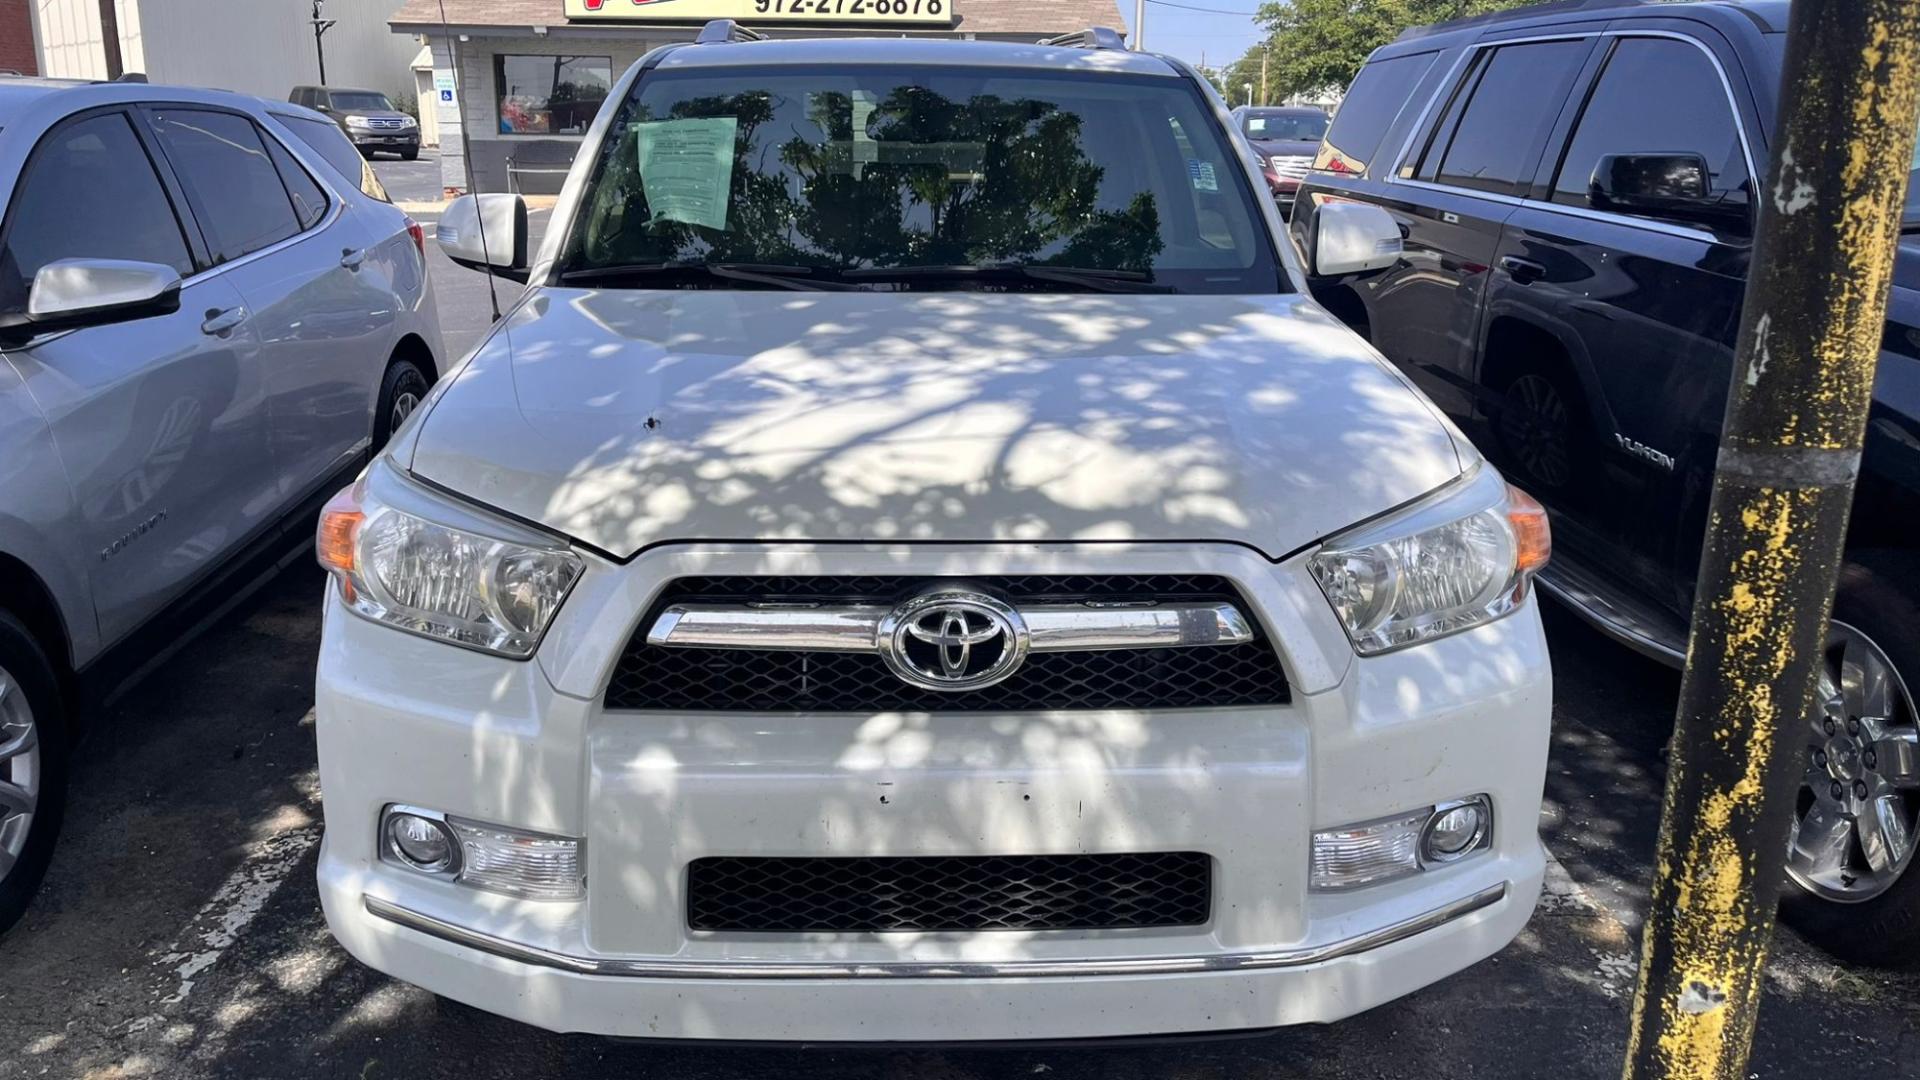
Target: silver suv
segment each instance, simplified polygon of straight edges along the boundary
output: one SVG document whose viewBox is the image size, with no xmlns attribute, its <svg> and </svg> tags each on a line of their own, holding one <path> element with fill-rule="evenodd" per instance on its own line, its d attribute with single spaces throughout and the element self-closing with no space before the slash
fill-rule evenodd
<svg viewBox="0 0 1920 1080">
<path fill-rule="evenodd" d="M 0 932 L 19 918 L 46 868 L 61 814 L 68 752 L 82 704 L 103 697 L 195 620 L 261 577 L 311 528 L 313 498 L 335 489 L 418 403 L 438 371 L 439 333 L 419 226 L 337 166 L 345 139 L 331 122 L 307 109 L 216 92 L 155 86 L 0 79 Z"/>
</svg>

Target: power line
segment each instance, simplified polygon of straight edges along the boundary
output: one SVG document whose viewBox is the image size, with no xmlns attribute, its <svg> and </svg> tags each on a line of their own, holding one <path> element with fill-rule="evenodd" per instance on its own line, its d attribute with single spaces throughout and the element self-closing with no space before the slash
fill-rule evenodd
<svg viewBox="0 0 1920 1080">
<path fill-rule="evenodd" d="M 1256 12 L 1231 10 L 1196 6 L 1171 2 L 1171 0 L 1145 0 L 1146 3 L 1164 7 L 1176 8 L 1183 10 L 1216 14 L 1245 16 L 1252 17 Z"/>
</svg>

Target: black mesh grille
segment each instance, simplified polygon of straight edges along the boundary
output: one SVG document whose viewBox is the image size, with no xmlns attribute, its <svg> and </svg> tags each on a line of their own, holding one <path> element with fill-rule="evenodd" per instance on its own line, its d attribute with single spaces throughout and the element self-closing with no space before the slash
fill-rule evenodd
<svg viewBox="0 0 1920 1080">
<path fill-rule="evenodd" d="M 689 711 L 1011 711 L 1120 708 L 1145 709 L 1275 705 L 1289 701 L 1288 684 L 1270 643 L 1261 638 L 1241 645 L 1030 654 L 1017 672 L 994 686 L 957 693 L 919 689 L 898 679 L 878 655 L 653 647 L 644 638 L 659 610 L 673 602 L 819 599 L 892 601 L 930 583 L 927 578 L 871 577 L 693 577 L 671 581 L 623 651 L 605 696 L 607 708 Z M 980 583 L 1014 601 L 1043 598 L 1229 599 L 1244 605 L 1233 586 L 1222 577 L 1194 575 L 1108 576 L 1034 575 L 988 579 Z"/>
<path fill-rule="evenodd" d="M 1204 925 L 1210 914 L 1211 868 L 1208 856 L 1195 852 L 1166 853 L 959 857 L 719 857 L 694 860 L 689 866 L 688 923 L 691 929 L 711 931 L 896 931 L 1079 930 Z"/>
</svg>

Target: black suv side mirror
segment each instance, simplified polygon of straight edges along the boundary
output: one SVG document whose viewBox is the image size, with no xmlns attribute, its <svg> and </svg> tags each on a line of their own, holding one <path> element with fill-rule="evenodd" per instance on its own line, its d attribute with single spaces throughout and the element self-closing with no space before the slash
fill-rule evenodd
<svg viewBox="0 0 1920 1080">
<path fill-rule="evenodd" d="M 1725 227 L 1744 225 L 1749 217 L 1745 202 L 1730 202 L 1713 194 L 1710 169 L 1704 157 L 1694 153 L 1636 153 L 1603 155 L 1597 164 L 1589 184 L 1589 203 L 1595 209 L 1689 221 Z"/>
</svg>

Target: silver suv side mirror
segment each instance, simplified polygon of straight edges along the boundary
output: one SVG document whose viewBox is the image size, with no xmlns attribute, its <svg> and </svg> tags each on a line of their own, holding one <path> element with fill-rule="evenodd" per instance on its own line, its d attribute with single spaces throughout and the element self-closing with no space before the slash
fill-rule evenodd
<svg viewBox="0 0 1920 1080">
<path fill-rule="evenodd" d="M 518 194 L 496 194 L 463 195 L 451 201 L 442 213 L 436 228 L 436 239 L 443 252 L 456 264 L 520 282 L 528 280 L 528 225 L 526 204 Z"/>
<path fill-rule="evenodd" d="M 41 267 L 35 274 L 24 311 L 0 313 L 0 334 L 16 337 L 148 317 L 177 311 L 182 280 L 177 270 L 164 264 L 112 259 L 75 258 L 58 260 Z"/>
<path fill-rule="evenodd" d="M 1314 220 L 1315 238 L 1312 270 L 1316 276 L 1331 277 L 1388 269 L 1400 261 L 1404 249 L 1404 234 L 1391 214 L 1379 207 L 1355 202 L 1330 201 L 1318 207 Z"/>
</svg>

